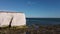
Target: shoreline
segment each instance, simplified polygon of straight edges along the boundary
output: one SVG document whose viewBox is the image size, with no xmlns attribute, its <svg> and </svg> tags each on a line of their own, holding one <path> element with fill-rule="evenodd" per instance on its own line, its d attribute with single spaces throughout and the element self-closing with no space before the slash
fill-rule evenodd
<svg viewBox="0 0 60 34">
<path fill-rule="evenodd" d="M 4 33 L 7 34 L 11 33 L 12 34 L 17 34 L 18 32 L 24 34 L 28 33 L 35 34 L 33 33 L 37 34 L 35 33 L 40 34 L 46 34 L 46 33 L 48 34 L 52 33 L 52 34 L 56 33 L 55 34 L 58 33 L 60 34 L 60 25 L 47 26 L 43 26 L 35 27 L 39 25 L 33 25 L 31 26 L 22 26 L 25 28 L 20 28 L 14 27 L 8 28 L 8 27 L 0 29 L 0 33 Z M 57 31 L 58 32 L 56 32 L 56 31 Z M 10 33 L 8 33 L 8 32 L 9 32 Z"/>
</svg>

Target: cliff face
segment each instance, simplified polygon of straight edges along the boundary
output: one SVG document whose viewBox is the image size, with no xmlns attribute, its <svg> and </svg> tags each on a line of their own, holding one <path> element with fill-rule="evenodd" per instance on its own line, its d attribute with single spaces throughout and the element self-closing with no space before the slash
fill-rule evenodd
<svg viewBox="0 0 60 34">
<path fill-rule="evenodd" d="M 16 26 L 26 25 L 25 13 L 24 15 L 24 13 L 20 13 L 10 12 L 0 12 L 0 27 L 9 26 L 7 25 Z"/>
</svg>

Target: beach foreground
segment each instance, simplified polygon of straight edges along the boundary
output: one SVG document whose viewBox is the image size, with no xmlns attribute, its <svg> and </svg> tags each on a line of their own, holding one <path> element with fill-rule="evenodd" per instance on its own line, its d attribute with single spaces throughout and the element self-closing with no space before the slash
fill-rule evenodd
<svg viewBox="0 0 60 34">
<path fill-rule="evenodd" d="M 27 26 L 19 27 L 13 27 L 9 28 L 9 27 L 0 28 L 0 34 L 60 34 L 60 25 L 56 25 L 44 26 L 32 25 L 31 26 Z"/>
</svg>

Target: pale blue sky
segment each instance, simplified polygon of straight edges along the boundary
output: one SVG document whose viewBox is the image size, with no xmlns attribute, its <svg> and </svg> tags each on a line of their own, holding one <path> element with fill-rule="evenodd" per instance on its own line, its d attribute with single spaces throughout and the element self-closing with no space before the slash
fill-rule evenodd
<svg viewBox="0 0 60 34">
<path fill-rule="evenodd" d="M 54 17 L 58 18 L 59 17 L 60 19 L 60 0 L 0 0 L 0 10 L 6 10 L 19 12 L 24 12 L 26 15 L 26 17 L 40 17 L 38 18 L 42 17 L 46 18 L 44 17 L 48 18 L 46 17 L 50 18 L 48 17 Z"/>
</svg>

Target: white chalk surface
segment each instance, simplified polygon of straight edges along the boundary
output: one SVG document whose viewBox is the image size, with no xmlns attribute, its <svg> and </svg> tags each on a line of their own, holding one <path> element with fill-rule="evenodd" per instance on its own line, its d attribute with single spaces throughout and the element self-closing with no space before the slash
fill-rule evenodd
<svg viewBox="0 0 60 34">
<path fill-rule="evenodd" d="M 16 13 L 16 12 L 0 12 L 0 27 L 7 26 L 9 25 L 12 18 L 11 26 L 21 26 L 21 25 L 26 25 L 26 19 L 25 19 L 25 14 L 24 13 Z M 13 19 L 12 19 L 13 18 Z"/>
</svg>

